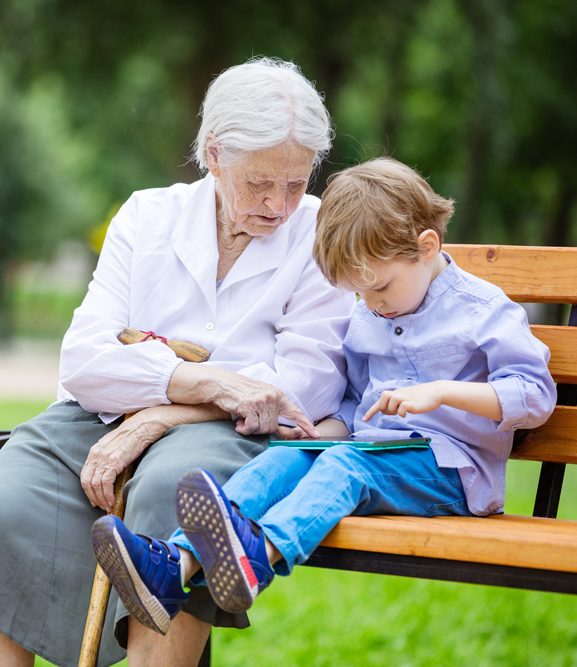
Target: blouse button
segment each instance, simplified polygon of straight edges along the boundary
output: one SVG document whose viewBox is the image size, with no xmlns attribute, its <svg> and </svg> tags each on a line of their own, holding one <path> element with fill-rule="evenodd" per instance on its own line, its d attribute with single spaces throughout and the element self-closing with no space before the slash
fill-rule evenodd
<svg viewBox="0 0 577 667">
<path fill-rule="evenodd" d="M 215 324 L 212 322 L 207 322 L 206 325 L 205 324 L 207 330 L 211 331 L 215 328 Z"/>
<path fill-rule="evenodd" d="M 396 327 L 394 330 L 395 335 L 399 336 L 403 333 L 403 329 L 400 327 Z"/>
</svg>

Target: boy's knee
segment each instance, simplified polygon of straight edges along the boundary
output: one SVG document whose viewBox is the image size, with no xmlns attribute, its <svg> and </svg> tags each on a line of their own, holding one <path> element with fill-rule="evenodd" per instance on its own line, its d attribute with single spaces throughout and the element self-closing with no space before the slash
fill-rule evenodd
<svg viewBox="0 0 577 667">
<path fill-rule="evenodd" d="M 279 446 L 269 447 L 263 451 L 263 453 L 253 460 L 254 465 L 269 464 L 276 462 L 280 462 L 284 466 L 302 458 L 304 453 L 303 451 L 290 446 L 280 445 Z"/>
<path fill-rule="evenodd" d="M 358 450 L 352 446 L 345 444 L 341 445 L 335 445 L 323 451 L 317 460 L 317 465 L 330 466 L 341 468 L 345 468 L 350 471 L 351 461 L 357 458 L 358 454 Z"/>
<path fill-rule="evenodd" d="M 297 476 L 303 474 L 311 467 L 313 453 L 290 446 L 278 445 L 280 446 L 269 447 L 247 465 L 245 469 L 250 469 L 254 472 L 259 471 L 265 471 L 267 477 L 285 476 L 288 470 Z"/>
</svg>

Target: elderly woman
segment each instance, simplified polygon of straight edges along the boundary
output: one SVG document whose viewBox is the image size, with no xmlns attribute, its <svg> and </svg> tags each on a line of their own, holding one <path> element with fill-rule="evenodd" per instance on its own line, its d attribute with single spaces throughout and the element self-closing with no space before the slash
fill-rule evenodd
<svg viewBox="0 0 577 667">
<path fill-rule="evenodd" d="M 94 278 L 64 340 L 62 347 L 60 401 L 31 421 L 17 428 L 0 454 L 0 653 L 3 665 L 32 666 L 34 652 L 62 666 L 76 665 L 94 567 L 90 541 L 90 525 L 111 506 L 113 480 L 129 462 L 139 459 L 136 473 L 126 487 L 126 522 L 133 532 L 169 536 L 175 526 L 174 491 L 177 480 L 192 467 L 208 468 L 221 483 L 266 446 L 267 436 L 282 423 L 297 423 L 314 436 L 313 422 L 337 410 L 344 385 L 341 346 L 352 307 L 352 297 L 328 285 L 311 257 L 318 199 L 305 194 L 311 172 L 329 149 L 331 130 L 329 116 L 317 92 L 292 63 L 260 58 L 225 71 L 211 85 L 204 99 L 202 121 L 196 143 L 196 161 L 209 174 L 198 182 L 135 193 L 120 210 L 110 227 Z M 131 619 L 115 597 L 111 598 L 98 665 L 109 665 L 123 657 L 126 646 L 131 665 L 196 665 L 212 625 L 246 627 L 245 615 L 230 615 L 216 608 L 204 590 L 199 588 L 164 638 Z M 159 339 L 124 347 L 116 337 L 126 326 L 200 344 L 210 351 L 210 360 L 202 365 L 181 360 Z M 119 424 L 122 414 L 137 412 L 134 416 Z"/>
</svg>

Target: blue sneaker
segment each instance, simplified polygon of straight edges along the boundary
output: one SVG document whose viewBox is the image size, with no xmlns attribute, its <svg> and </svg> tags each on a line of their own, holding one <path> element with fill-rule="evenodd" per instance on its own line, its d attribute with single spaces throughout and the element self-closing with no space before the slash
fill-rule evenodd
<svg viewBox="0 0 577 667">
<path fill-rule="evenodd" d="M 145 626 L 165 635 L 172 619 L 190 597 L 190 592 L 184 590 L 181 582 L 180 553 L 174 544 L 142 535 L 133 534 L 118 517 L 110 514 L 97 520 L 92 526 L 92 544 L 98 562 L 110 580 L 130 614 Z"/>
<path fill-rule="evenodd" d="M 205 471 L 198 469 L 187 474 L 177 485 L 177 516 L 182 530 L 198 553 L 208 588 L 216 604 L 226 612 L 237 613 L 249 608 L 259 593 L 270 584 L 274 576 L 266 551 L 264 534 L 258 524 L 244 517 L 237 507 L 232 505 L 214 478 Z"/>
</svg>

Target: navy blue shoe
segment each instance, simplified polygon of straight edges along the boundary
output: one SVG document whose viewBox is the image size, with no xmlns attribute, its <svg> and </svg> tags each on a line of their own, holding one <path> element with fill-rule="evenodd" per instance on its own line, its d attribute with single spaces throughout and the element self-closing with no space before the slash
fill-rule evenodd
<svg viewBox="0 0 577 667">
<path fill-rule="evenodd" d="M 225 611 L 232 613 L 242 612 L 250 607 L 259 593 L 270 584 L 274 576 L 266 551 L 264 534 L 258 524 L 244 517 L 237 507 L 232 505 L 218 484 L 210 474 L 200 469 L 196 469 L 185 476 L 177 485 L 177 516 L 183 532 L 197 551 L 209 590 L 216 604 Z"/>
<path fill-rule="evenodd" d="M 92 544 L 98 562 L 108 577 L 130 614 L 145 626 L 165 635 L 172 619 L 190 597 L 190 592 L 184 590 L 181 582 L 180 561 L 180 553 L 174 544 L 142 535 L 133 534 L 117 516 L 108 515 L 97 520 L 92 526 Z"/>
</svg>

